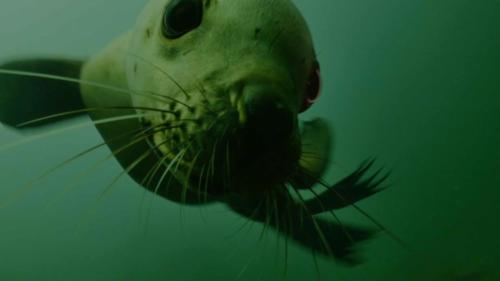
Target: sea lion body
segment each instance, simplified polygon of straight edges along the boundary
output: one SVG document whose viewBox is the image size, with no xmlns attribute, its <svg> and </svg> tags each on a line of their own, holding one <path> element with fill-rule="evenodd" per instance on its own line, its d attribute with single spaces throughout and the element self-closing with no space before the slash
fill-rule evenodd
<svg viewBox="0 0 500 281">
<path fill-rule="evenodd" d="M 319 218 L 314 215 L 343 207 L 376 193 L 379 181 L 358 181 L 373 163 L 366 163 L 338 184 L 308 200 L 301 198 L 299 190 L 308 190 L 318 182 L 328 163 L 330 138 L 328 126 L 321 120 L 307 122 L 299 129 L 298 115 L 314 102 L 319 92 L 319 68 L 309 30 L 301 14 L 290 0 L 150 0 L 133 29 L 113 41 L 103 51 L 80 64 L 57 60 L 39 60 L 6 64 L 0 71 L 0 81 L 11 88 L 0 96 L 4 101 L 0 106 L 0 120 L 7 125 L 34 125 L 38 122 L 85 112 L 89 114 L 110 150 L 123 168 L 139 185 L 169 200 L 184 204 L 203 204 L 215 201 L 223 202 L 235 211 L 249 219 L 268 224 L 306 247 L 348 263 L 358 262 L 351 249 L 355 243 L 370 237 L 374 231 L 345 225 Z M 43 101 L 52 105 L 66 93 L 47 82 L 55 80 L 65 85 L 77 82 L 80 88 L 68 86 L 61 89 L 78 92 L 71 102 L 60 104 L 58 108 L 40 106 L 36 108 L 21 108 L 20 95 L 29 99 L 40 91 L 52 93 Z"/>
</svg>

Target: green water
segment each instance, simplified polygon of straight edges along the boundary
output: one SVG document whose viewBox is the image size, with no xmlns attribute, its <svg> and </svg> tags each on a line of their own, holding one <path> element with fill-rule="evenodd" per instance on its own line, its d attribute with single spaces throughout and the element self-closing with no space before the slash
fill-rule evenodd
<svg viewBox="0 0 500 281">
<path fill-rule="evenodd" d="M 444 0 L 440 1 L 296 0 L 312 29 L 322 68 L 324 87 L 322 99 L 303 118 L 319 116 L 328 119 L 335 129 L 334 165 L 327 178 L 333 181 L 352 171 L 361 161 L 371 156 L 378 156 L 378 164 L 392 169 L 391 188 L 362 202 L 361 206 L 404 240 L 411 250 L 406 250 L 383 234 L 361 247 L 366 263 L 350 269 L 325 259 L 317 259 L 321 280 L 454 280 L 459 281 L 500 280 L 500 228 L 498 216 L 500 212 L 500 69 L 499 1 Z M 67 166 L 27 188 L 21 186 L 59 162 L 99 142 L 101 137 L 89 126 L 34 141 L 0 152 L 0 170 L 2 207 L 0 213 L 0 280 L 157 280 L 186 281 L 222 280 L 316 280 L 317 272 L 311 254 L 300 247 L 289 245 L 287 274 L 284 275 L 284 244 L 271 232 L 259 241 L 261 228 L 257 225 L 237 231 L 244 221 L 224 207 L 216 205 L 208 208 L 184 208 L 148 194 L 125 177 L 103 197 L 103 189 L 121 170 L 116 162 L 109 160 L 91 170 L 109 151 L 102 150 Z M 3 0 L 0 4 L 0 59 L 55 55 L 86 57 L 97 52 L 111 39 L 132 25 L 145 1 L 101 1 L 33 0 Z M 368 225 L 368 221 L 353 210 L 347 209 L 338 213 L 343 220 Z M 0 143 L 7 143 L 24 137 L 0 127 Z M 20 188 L 26 191 L 11 200 L 7 197 Z"/>
</svg>

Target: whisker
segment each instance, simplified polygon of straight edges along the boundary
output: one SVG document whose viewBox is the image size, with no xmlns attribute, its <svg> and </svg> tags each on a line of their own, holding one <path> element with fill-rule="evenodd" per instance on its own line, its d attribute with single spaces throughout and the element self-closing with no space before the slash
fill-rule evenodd
<svg viewBox="0 0 500 281">
<path fill-rule="evenodd" d="M 153 147 L 150 148 L 144 153 L 139 157 L 118 175 L 106 189 L 102 194 L 102 196 L 109 192 L 111 186 L 112 187 L 124 174 L 128 174 L 132 170 L 152 153 L 154 152 L 154 149 L 156 149 L 162 145 L 164 144 L 164 142 L 168 141 L 168 139 L 158 144 Z M 155 193 L 157 192 L 158 186 L 155 189 Z"/>
<path fill-rule="evenodd" d="M 269 227 L 271 222 L 270 206 L 269 197 L 267 196 L 265 196 L 265 219 L 264 223 L 263 228 L 260 235 L 259 240 L 260 242 L 264 237 L 264 235 L 266 231 Z"/>
<path fill-rule="evenodd" d="M 329 210 L 329 212 L 339 225 L 344 233 L 348 238 L 353 245 L 355 242 L 350 233 L 349 233 L 340 219 L 335 213 L 333 210 Z M 309 188 L 310 192 L 315 196 L 324 212 L 325 211 L 326 211 L 322 202 L 319 198 L 320 198 L 317 192 L 315 192 L 313 188 Z"/>
<path fill-rule="evenodd" d="M 173 171 L 174 176 L 178 171 L 179 169 L 179 167 L 183 161 L 184 157 L 187 153 L 189 149 L 189 145 L 187 148 L 185 148 L 181 156 L 177 162 L 177 163 Z"/>
<path fill-rule="evenodd" d="M 144 178 L 141 181 L 140 185 L 143 186 L 150 186 L 151 182 L 156 175 L 162 165 L 164 160 L 166 160 L 166 156 L 159 159 L 148 172 Z"/>
<path fill-rule="evenodd" d="M 215 165 L 215 160 L 217 144 L 219 140 L 217 138 L 213 146 L 212 151 L 209 162 L 208 166 L 207 173 L 205 181 L 205 198 L 205 202 L 208 202 L 208 188 L 210 180 L 213 179 L 214 175 Z"/>
<path fill-rule="evenodd" d="M 173 111 L 147 107 L 125 106 L 112 106 L 110 107 L 98 107 L 81 109 L 75 110 L 54 114 L 39 118 L 24 122 L 16 125 L 16 127 L 21 128 L 30 125 L 53 119 L 56 119 L 60 117 L 75 115 L 83 113 L 96 112 L 100 111 L 113 110 L 140 110 L 156 112 L 161 113 L 166 113 L 174 115 L 177 113 Z"/>
<path fill-rule="evenodd" d="M 202 187 L 203 177 L 205 172 L 206 166 L 206 164 L 203 164 L 201 169 L 198 181 L 198 185 L 197 189 L 198 195 L 198 200 L 200 203 L 202 199 L 201 197 L 203 193 L 202 190 L 201 185 Z"/>
<path fill-rule="evenodd" d="M 12 201 L 21 196 L 26 192 L 36 183 L 45 178 L 57 170 L 70 163 L 85 155 L 90 153 L 104 146 L 108 143 L 104 142 L 91 147 L 64 161 L 49 169 L 43 173 L 39 176 L 31 180 L 22 186 L 16 189 L 16 191 L 7 198 L 7 199 L 0 203 L 0 208 L 4 208 L 9 205 Z"/>
<path fill-rule="evenodd" d="M 391 231 L 388 229 L 377 220 L 360 207 L 355 203 L 351 202 L 341 194 L 333 188 L 333 189 L 322 179 L 318 177 L 317 182 L 317 183 L 329 190 L 333 190 L 333 192 L 343 201 L 347 204 L 353 207 L 358 212 L 363 215 L 363 216 L 369 220 L 383 232 L 390 236 L 391 238 L 403 247 L 408 249 L 408 247 L 404 241 Z"/>
<path fill-rule="evenodd" d="M 90 208 L 85 217 L 88 219 L 95 211 L 97 207 L 97 206 L 106 196 L 110 194 L 112 187 L 116 185 L 116 183 L 120 180 L 122 176 L 129 173 L 138 165 L 150 155 L 154 152 L 154 148 L 151 148 L 141 155 L 133 162 L 129 165 L 112 180 L 101 193 L 100 195 L 97 199 L 94 205 Z M 83 220 L 78 227 L 81 228 L 83 223 Z"/>
<path fill-rule="evenodd" d="M 103 159 L 94 164 L 92 168 L 88 169 L 77 175 L 75 182 L 82 177 L 88 175 L 92 171 L 96 169 L 105 162 L 110 159 L 123 152 L 135 144 L 149 137 L 155 133 L 144 135 L 144 131 L 145 132 L 152 128 L 148 128 L 133 137 L 130 142 L 114 150 L 108 155 Z M 87 154 L 101 146 L 102 144 L 99 144 L 84 151 L 75 156 L 72 157 L 63 162 L 49 170 L 41 176 L 34 180 L 38 181 L 46 177 L 51 173 L 72 161 L 76 160 L 78 158 Z M 49 205 L 53 204 L 61 197 L 69 191 L 73 186 L 67 186 Z M 119 139 L 119 136 L 113 139 L 115 141 Z M 123 137 L 132 133 L 129 133 L 122 136 Z M 104 144 L 107 144 L 106 141 Z M 76 183 L 74 184 L 76 187 Z"/>
<path fill-rule="evenodd" d="M 48 74 L 36 72 L 16 70 L 6 69 L 0 69 L 0 74 L 9 75 L 13 75 L 53 80 L 72 83 L 94 87 L 102 89 L 109 90 L 115 93 L 124 93 L 135 96 L 139 96 L 149 98 L 157 98 L 164 95 L 156 95 L 152 96 L 145 94 L 134 92 L 127 89 L 92 81 L 85 80 L 69 77 L 57 75 Z"/>
<path fill-rule="evenodd" d="M 259 212 L 263 204 L 264 199 L 261 200 L 260 199 L 257 205 L 248 218 L 244 222 L 235 232 L 225 238 L 229 238 L 236 235 L 240 232 L 248 225 L 254 222 L 254 220 Z"/>
<path fill-rule="evenodd" d="M 170 74 L 164 69 L 160 66 L 153 63 L 153 62 L 149 61 L 143 57 L 142 57 L 137 54 L 132 53 L 127 51 L 127 55 L 133 57 L 146 64 L 156 69 L 161 73 L 177 87 L 184 95 L 188 100 L 191 96 L 190 95 L 184 87 Z M 198 87 L 203 98 L 207 103 L 206 105 L 202 103 L 202 106 L 208 110 L 211 113 L 215 115 L 216 113 L 208 106 L 209 102 L 209 99 L 207 98 L 205 89 L 200 85 Z M 192 110 L 193 108 L 184 103 L 182 103 L 178 100 L 174 99 L 175 101 L 180 103 L 186 106 L 190 109 Z"/>
<path fill-rule="evenodd" d="M 189 181 L 196 162 L 201 152 L 200 150 L 195 156 L 189 166 L 185 181 L 184 180 L 183 187 L 182 198 L 181 202 L 185 203 L 187 199 L 187 194 L 189 187 L 190 184 Z"/>
<path fill-rule="evenodd" d="M 331 247 L 326 239 L 325 235 L 324 234 L 319 225 L 314 217 L 309 211 L 306 205 L 305 204 L 305 200 L 301 193 L 292 186 L 291 189 L 294 190 L 299 199 L 299 203 L 303 208 L 310 218 L 316 230 L 316 231 L 320 238 L 323 244 L 323 246 L 330 256 L 334 256 Z"/>
<path fill-rule="evenodd" d="M 275 196 L 275 191 L 273 191 L 270 196 L 271 197 L 272 205 L 272 213 L 274 214 L 276 223 L 277 230 L 279 233 L 280 229 L 280 225 L 279 210 L 277 203 L 276 194 Z"/>
<path fill-rule="evenodd" d="M 290 195 L 288 190 L 285 186 L 284 192 L 285 190 L 286 204 L 286 214 L 290 214 L 286 217 L 288 218 L 287 222 L 287 226 L 285 230 L 286 236 L 285 234 L 284 240 L 285 238 L 285 251 L 284 270 L 284 277 L 288 276 L 287 275 L 288 269 L 288 240 L 291 235 L 293 235 L 293 225 L 292 218 L 290 210 L 291 204 Z"/>
<path fill-rule="evenodd" d="M 281 216 L 282 212 L 280 212 L 280 207 L 278 207 L 277 197 L 276 193 L 278 192 L 274 189 L 271 194 L 272 194 L 273 207 L 273 211 L 275 219 L 276 233 L 276 254 L 275 252 L 276 263 L 278 262 L 280 245 L 281 236 L 280 233 L 281 232 L 285 234 L 285 238 L 287 234 L 287 229 L 285 221 L 281 221 Z"/>
<path fill-rule="evenodd" d="M 312 250 L 313 261 L 314 263 L 317 279 L 319 281 L 323 280 L 321 278 L 321 272 L 319 266 L 319 264 L 317 258 L 316 251 L 314 250 Z"/>
<path fill-rule="evenodd" d="M 166 95 L 159 94 L 149 90 L 143 90 L 137 92 L 142 92 L 150 94 L 158 97 L 163 99 L 159 99 L 160 101 L 164 101 L 164 99 L 175 102 L 189 109 L 189 110 L 193 110 L 194 108 L 186 103 L 181 101 L 180 100 L 170 96 Z"/>
<path fill-rule="evenodd" d="M 154 193 L 157 194 L 160 187 L 163 181 L 168 174 L 170 170 L 173 165 L 185 151 L 187 149 L 183 149 L 171 160 L 166 169 L 159 180 L 156 186 L 155 185 Z"/>
<path fill-rule="evenodd" d="M 227 141 L 226 144 L 226 153 L 225 157 L 226 175 L 224 176 L 225 182 L 224 190 L 227 190 L 231 184 L 230 161 L 230 152 L 229 141 Z"/>
<path fill-rule="evenodd" d="M 88 121 L 78 124 L 71 126 L 69 126 L 48 131 L 28 138 L 24 138 L 20 140 L 0 146 L 0 152 L 9 149 L 38 140 L 48 137 L 71 130 L 81 128 L 88 126 L 95 125 L 110 123 L 119 122 L 151 115 L 149 112 L 144 114 L 137 114 L 127 115 L 116 117 L 101 119 L 97 121 Z"/>
<path fill-rule="evenodd" d="M 186 90 L 168 73 L 161 67 L 155 64 L 136 54 L 129 52 L 127 52 L 128 55 L 137 59 L 145 63 L 150 65 L 155 68 L 167 77 L 174 85 L 180 89 L 182 93 L 187 97 L 185 98 L 190 98 L 190 96 Z"/>
<path fill-rule="evenodd" d="M 210 101 L 207 96 L 206 90 L 201 83 L 197 83 L 198 85 L 197 87 L 202 97 L 205 104 L 203 104 L 204 108 L 206 108 L 210 114 L 214 115 L 215 117 L 217 114 L 217 113 L 211 109 L 209 105 L 210 105 Z"/>
</svg>

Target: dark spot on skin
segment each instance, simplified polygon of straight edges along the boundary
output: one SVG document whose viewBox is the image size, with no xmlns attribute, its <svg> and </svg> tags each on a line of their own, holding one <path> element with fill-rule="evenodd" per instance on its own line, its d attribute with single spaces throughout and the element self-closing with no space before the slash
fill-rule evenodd
<svg viewBox="0 0 500 281">
<path fill-rule="evenodd" d="M 175 142 L 179 142 L 180 141 L 180 137 L 179 134 L 175 133 L 177 134 L 173 134 L 172 136 L 172 140 Z"/>
<path fill-rule="evenodd" d="M 179 55 L 180 51 L 180 49 L 176 47 L 168 46 L 169 47 L 165 46 L 161 49 L 161 53 L 168 59 L 171 59 L 176 57 Z"/>
<path fill-rule="evenodd" d="M 151 31 L 148 27 L 146 30 L 146 38 L 148 38 L 148 40 L 151 36 Z"/>
<path fill-rule="evenodd" d="M 172 110 L 174 110 L 176 106 L 176 103 L 175 102 L 171 102 L 169 105 L 169 109 Z"/>
<path fill-rule="evenodd" d="M 256 40 L 259 36 L 262 30 L 261 28 L 256 28 L 254 32 L 254 37 Z"/>
<path fill-rule="evenodd" d="M 134 65 L 134 70 L 133 68 L 135 74 L 136 72 L 137 74 L 138 68 L 138 66 L 136 62 Z"/>
<path fill-rule="evenodd" d="M 178 149 L 175 145 L 175 143 L 171 142 L 172 148 L 171 146 L 171 150 L 174 155 L 178 153 L 179 153 L 179 147 Z"/>
<path fill-rule="evenodd" d="M 143 120 L 142 123 L 144 127 L 151 127 L 151 125 L 152 125 L 150 121 L 146 120 Z"/>
</svg>

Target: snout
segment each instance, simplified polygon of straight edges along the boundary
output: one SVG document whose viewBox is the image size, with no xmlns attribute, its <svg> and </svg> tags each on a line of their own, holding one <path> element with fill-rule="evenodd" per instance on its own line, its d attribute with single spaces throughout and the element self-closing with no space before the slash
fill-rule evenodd
<svg viewBox="0 0 500 281">
<path fill-rule="evenodd" d="M 250 140 L 261 144 L 274 145 L 286 142 L 293 135 L 296 121 L 296 117 L 292 110 L 283 89 L 270 83 L 264 83 L 254 82 L 245 86 L 242 91 L 242 105 L 240 108 L 240 125 L 246 136 Z M 290 99 L 293 97 L 287 97 Z"/>
<path fill-rule="evenodd" d="M 294 95 L 273 83 L 253 82 L 244 86 L 241 90 L 238 109 L 239 113 L 239 128 L 234 148 L 232 152 L 233 159 L 232 178 L 233 188 L 242 191 L 268 190 L 285 181 L 288 176 L 292 173 L 298 161 L 300 153 L 300 142 L 297 131 L 297 113 L 293 107 Z"/>
</svg>

